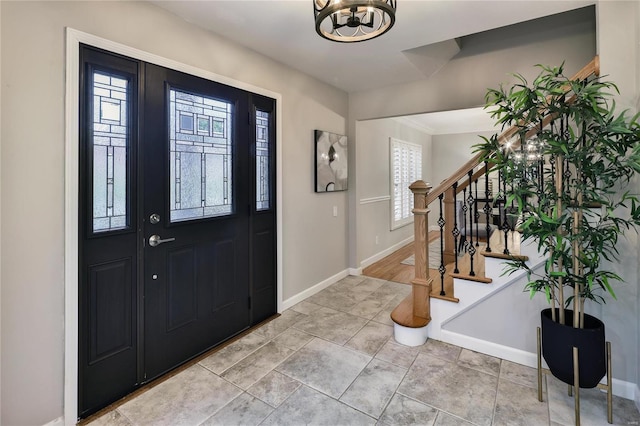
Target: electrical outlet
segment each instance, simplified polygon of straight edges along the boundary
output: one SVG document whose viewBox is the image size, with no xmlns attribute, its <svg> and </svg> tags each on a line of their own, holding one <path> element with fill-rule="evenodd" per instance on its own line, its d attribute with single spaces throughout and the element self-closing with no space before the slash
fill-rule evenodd
<svg viewBox="0 0 640 426">
<path fill-rule="evenodd" d="M 338 215 L 338 208 L 337 206 L 333 206 L 333 217 L 337 217 Z"/>
</svg>

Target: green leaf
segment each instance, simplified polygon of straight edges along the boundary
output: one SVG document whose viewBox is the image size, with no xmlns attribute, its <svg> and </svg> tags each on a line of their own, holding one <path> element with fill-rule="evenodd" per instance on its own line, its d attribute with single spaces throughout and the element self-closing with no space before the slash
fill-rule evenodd
<svg viewBox="0 0 640 426">
<path fill-rule="evenodd" d="M 609 283 L 607 277 L 603 277 L 602 281 L 604 286 L 611 295 L 613 298 L 617 300 L 615 293 Z"/>
</svg>

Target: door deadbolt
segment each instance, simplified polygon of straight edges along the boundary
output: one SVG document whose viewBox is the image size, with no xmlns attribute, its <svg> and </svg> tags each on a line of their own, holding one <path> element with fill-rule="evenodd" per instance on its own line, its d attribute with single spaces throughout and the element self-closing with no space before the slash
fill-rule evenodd
<svg viewBox="0 0 640 426">
<path fill-rule="evenodd" d="M 152 214 L 151 214 L 149 219 L 151 224 L 158 224 L 160 221 L 160 215 L 156 213 Z"/>
</svg>

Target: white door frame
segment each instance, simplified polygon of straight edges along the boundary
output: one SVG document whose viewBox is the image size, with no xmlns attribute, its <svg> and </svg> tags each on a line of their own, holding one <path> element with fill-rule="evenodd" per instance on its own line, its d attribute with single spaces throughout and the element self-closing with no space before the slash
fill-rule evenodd
<svg viewBox="0 0 640 426">
<path fill-rule="evenodd" d="M 64 321 L 65 334 L 64 355 L 64 424 L 69 425 L 76 425 L 78 405 L 78 254 L 79 138 L 79 48 L 81 43 L 186 73 L 276 99 L 276 179 L 277 272 L 277 309 L 279 313 L 282 309 L 282 272 L 283 268 L 282 241 L 282 100 L 281 94 L 243 82 L 121 44 L 70 28 L 66 28 L 65 123 L 65 233 L 64 250 L 65 254 L 64 269 L 65 300 Z"/>
</svg>

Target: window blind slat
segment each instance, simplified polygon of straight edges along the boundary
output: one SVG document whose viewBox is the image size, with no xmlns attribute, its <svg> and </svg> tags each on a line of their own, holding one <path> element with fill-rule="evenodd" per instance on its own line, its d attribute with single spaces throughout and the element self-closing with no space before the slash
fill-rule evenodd
<svg viewBox="0 0 640 426">
<path fill-rule="evenodd" d="M 391 186 L 392 198 L 392 229 L 402 225 L 411 221 L 411 211 L 413 207 L 413 197 L 408 187 L 417 180 L 421 179 L 422 161 L 422 146 L 390 138 L 390 155 L 392 175 L 393 182 Z"/>
</svg>

